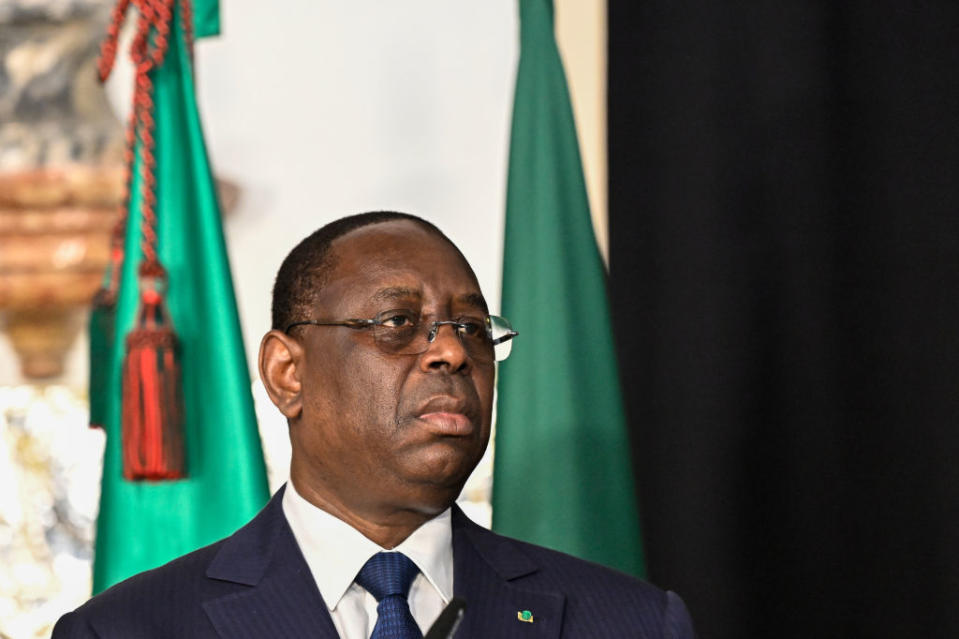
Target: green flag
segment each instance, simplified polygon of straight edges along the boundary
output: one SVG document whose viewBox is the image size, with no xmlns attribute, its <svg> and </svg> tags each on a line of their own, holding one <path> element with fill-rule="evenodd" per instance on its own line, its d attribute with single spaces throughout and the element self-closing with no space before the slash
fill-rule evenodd
<svg viewBox="0 0 959 639">
<path fill-rule="evenodd" d="M 643 560 L 628 441 L 605 287 L 605 272 L 594 237 L 569 96 L 554 33 L 552 0 L 520 0 L 521 47 L 512 124 L 506 214 L 502 309 L 520 334 L 509 358 L 499 369 L 493 493 L 493 528 L 499 532 L 559 550 L 641 576 Z"/>
<path fill-rule="evenodd" d="M 172 19 L 169 48 L 161 66 L 152 72 L 155 128 L 156 183 L 159 257 L 169 273 L 167 306 L 180 342 L 187 478 L 178 481 L 134 482 L 123 479 L 121 451 L 121 373 L 125 337 L 134 323 L 138 302 L 137 270 L 141 255 L 139 179 L 133 186 L 112 348 L 98 350 L 108 357 L 101 408 L 107 438 L 94 563 L 94 589 L 95 593 L 137 572 L 148 569 L 231 533 L 259 510 L 268 498 L 268 487 L 215 190 L 206 154 L 194 91 L 191 62 L 177 15 Z M 197 34 L 216 31 L 216 2 L 196 0 Z"/>
</svg>

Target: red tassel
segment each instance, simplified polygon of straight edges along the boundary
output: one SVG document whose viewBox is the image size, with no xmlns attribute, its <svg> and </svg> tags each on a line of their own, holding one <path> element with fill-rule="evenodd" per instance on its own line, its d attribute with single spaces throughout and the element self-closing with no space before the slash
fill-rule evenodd
<svg viewBox="0 0 959 639">
<path fill-rule="evenodd" d="M 180 366 L 177 358 L 178 342 L 164 305 L 162 284 L 166 281 L 161 265 L 147 263 L 140 269 L 141 281 L 141 301 L 136 327 L 128 335 L 126 341 L 127 351 L 123 367 L 123 412 L 122 427 L 123 473 L 125 478 L 132 480 L 164 480 L 179 479 L 186 476 L 182 420 L 182 399 L 180 387 Z"/>
</svg>

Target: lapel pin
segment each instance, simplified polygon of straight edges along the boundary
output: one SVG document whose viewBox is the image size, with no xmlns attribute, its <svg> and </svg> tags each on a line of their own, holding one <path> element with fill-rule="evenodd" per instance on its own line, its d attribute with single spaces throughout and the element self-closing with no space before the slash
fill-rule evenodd
<svg viewBox="0 0 959 639">
<path fill-rule="evenodd" d="M 517 619 L 522 622 L 530 623 L 534 622 L 533 614 L 528 610 L 521 611 L 517 611 Z"/>
</svg>

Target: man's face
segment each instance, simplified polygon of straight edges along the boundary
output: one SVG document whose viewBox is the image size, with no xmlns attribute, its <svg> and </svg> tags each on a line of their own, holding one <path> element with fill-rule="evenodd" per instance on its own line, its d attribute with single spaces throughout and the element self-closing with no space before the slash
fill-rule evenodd
<svg viewBox="0 0 959 639">
<path fill-rule="evenodd" d="M 298 418 L 291 420 L 294 478 L 305 478 L 313 490 L 330 492 L 343 505 L 355 511 L 393 509 L 435 514 L 453 502 L 484 451 L 489 437 L 495 364 L 477 362 L 470 358 L 451 326 L 442 326 L 426 352 L 418 355 L 392 355 L 382 352 L 375 344 L 370 330 L 335 327 L 306 326 L 293 330 L 304 351 L 298 370 L 303 408 Z M 484 316 L 487 311 L 473 272 L 456 250 L 446 241 L 409 221 L 394 221 L 362 227 L 334 241 L 332 274 L 321 292 L 310 319 L 330 321 L 371 318 L 386 310 L 405 308 L 420 313 L 424 321 L 445 320 L 465 315 Z"/>
</svg>

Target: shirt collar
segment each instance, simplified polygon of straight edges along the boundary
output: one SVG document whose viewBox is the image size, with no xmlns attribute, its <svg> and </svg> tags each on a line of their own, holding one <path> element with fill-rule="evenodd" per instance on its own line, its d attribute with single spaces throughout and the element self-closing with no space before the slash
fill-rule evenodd
<svg viewBox="0 0 959 639">
<path fill-rule="evenodd" d="M 287 482 L 282 504 L 285 515 L 325 602 L 331 613 L 351 585 L 356 575 L 370 557 L 386 550 L 343 521 L 310 503 L 295 490 L 292 482 Z M 446 603 L 452 598 L 453 578 L 451 512 L 449 508 L 423 524 L 393 550 L 404 553 L 415 563 L 425 577 Z"/>
</svg>

